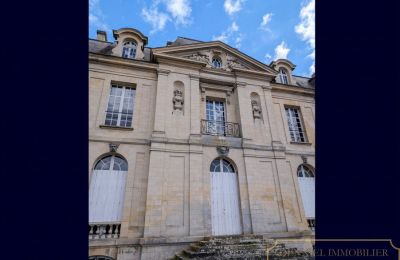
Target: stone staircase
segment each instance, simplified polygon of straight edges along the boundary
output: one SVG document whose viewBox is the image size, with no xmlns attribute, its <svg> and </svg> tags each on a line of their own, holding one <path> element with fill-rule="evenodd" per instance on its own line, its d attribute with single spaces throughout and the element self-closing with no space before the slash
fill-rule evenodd
<svg viewBox="0 0 400 260">
<path fill-rule="evenodd" d="M 297 259 L 305 260 L 314 259 L 314 257 L 308 252 L 301 251 L 296 248 L 286 248 L 285 244 L 281 243 L 275 244 L 274 239 L 265 239 L 260 235 L 241 235 L 239 236 L 229 236 L 207 237 L 203 240 L 196 243 L 191 244 L 189 249 L 186 249 L 182 252 L 175 255 L 174 259 L 186 260 L 187 259 L 205 259 L 209 260 L 224 259 L 243 259 L 250 260 L 267 259 L 271 260 L 280 259 Z M 268 259 L 267 256 L 267 250 L 269 250 L 268 255 Z"/>
</svg>

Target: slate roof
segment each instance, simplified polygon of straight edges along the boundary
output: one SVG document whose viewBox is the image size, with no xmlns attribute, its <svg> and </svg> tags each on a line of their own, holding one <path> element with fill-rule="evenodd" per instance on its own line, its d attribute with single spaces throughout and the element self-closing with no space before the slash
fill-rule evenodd
<svg viewBox="0 0 400 260">
<path fill-rule="evenodd" d="M 94 39 L 89 39 L 89 52 L 97 53 L 107 55 L 112 55 L 112 49 L 117 45 L 114 43 L 101 41 Z M 296 82 L 296 86 L 306 88 L 314 88 L 315 86 L 314 81 L 315 83 L 315 75 L 311 78 L 304 77 L 293 75 L 292 76 Z M 182 37 L 177 37 L 175 41 L 167 43 L 167 47 L 172 46 L 181 46 L 204 42 L 198 40 Z M 144 47 L 144 54 L 145 56 L 143 60 L 147 61 L 151 61 L 152 51 L 150 47 Z"/>
</svg>

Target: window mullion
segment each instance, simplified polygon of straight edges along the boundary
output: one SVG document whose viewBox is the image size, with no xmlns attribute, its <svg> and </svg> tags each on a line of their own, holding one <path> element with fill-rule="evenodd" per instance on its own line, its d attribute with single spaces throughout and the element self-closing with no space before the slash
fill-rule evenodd
<svg viewBox="0 0 400 260">
<path fill-rule="evenodd" d="M 125 91 L 125 89 L 127 88 L 123 87 L 121 93 L 121 97 L 120 104 L 118 112 L 118 116 L 117 125 L 119 125 L 120 126 L 122 114 L 124 101 Z"/>
</svg>

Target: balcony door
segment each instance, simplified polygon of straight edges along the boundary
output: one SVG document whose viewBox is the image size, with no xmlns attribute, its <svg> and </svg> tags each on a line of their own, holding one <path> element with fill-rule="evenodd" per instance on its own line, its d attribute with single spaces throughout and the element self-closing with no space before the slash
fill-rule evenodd
<svg viewBox="0 0 400 260">
<path fill-rule="evenodd" d="M 214 160 L 211 164 L 210 168 L 211 186 L 211 201 L 212 235 L 216 236 L 227 235 L 236 235 L 242 233 L 240 209 L 239 197 L 238 180 L 237 174 L 233 166 L 226 160 L 220 158 Z"/>
<path fill-rule="evenodd" d="M 225 135 L 225 106 L 224 102 L 220 101 L 207 100 L 206 103 L 206 114 L 208 123 L 207 125 L 209 129 L 208 130 L 211 134 L 218 135 Z"/>
<path fill-rule="evenodd" d="M 89 223 L 118 222 L 122 219 L 122 215 L 127 169 L 127 162 L 122 158 L 118 156 L 106 156 L 97 163 L 94 169 L 91 179 L 89 191 Z"/>
</svg>

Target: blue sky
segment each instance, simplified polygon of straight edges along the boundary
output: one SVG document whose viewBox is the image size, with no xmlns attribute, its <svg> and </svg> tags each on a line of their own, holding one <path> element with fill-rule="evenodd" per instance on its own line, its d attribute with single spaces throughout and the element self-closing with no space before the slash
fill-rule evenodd
<svg viewBox="0 0 400 260">
<path fill-rule="evenodd" d="M 96 29 L 106 30 L 109 41 L 113 41 L 112 30 L 124 27 L 136 28 L 149 38 L 148 47 L 158 47 L 165 46 L 167 41 L 173 41 L 179 36 L 205 41 L 220 40 L 256 59 L 267 64 L 277 58 L 287 58 L 297 66 L 293 74 L 303 76 L 310 76 L 314 70 L 315 44 L 315 0 L 147 0 L 89 0 L 89 38 L 96 38 Z"/>
</svg>

